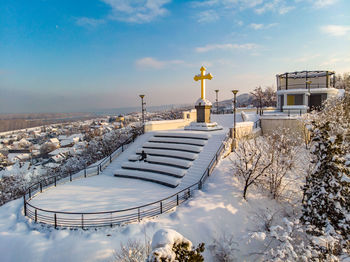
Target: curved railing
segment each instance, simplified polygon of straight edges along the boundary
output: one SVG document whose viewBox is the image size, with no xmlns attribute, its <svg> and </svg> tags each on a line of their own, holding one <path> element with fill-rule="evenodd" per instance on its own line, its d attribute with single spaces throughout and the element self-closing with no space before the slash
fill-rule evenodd
<svg viewBox="0 0 350 262">
<path fill-rule="evenodd" d="M 179 205 L 191 197 L 194 191 L 202 188 L 203 184 L 212 172 L 217 163 L 219 158 L 225 150 L 225 145 L 229 138 L 228 133 L 220 147 L 208 165 L 205 171 L 198 182 L 166 198 L 144 205 L 127 209 L 110 211 L 94 212 L 69 212 L 46 210 L 35 206 L 29 203 L 29 200 L 33 198 L 36 194 L 43 192 L 44 187 L 48 187 L 57 186 L 58 181 L 56 176 L 48 178 L 29 187 L 23 197 L 24 201 L 24 215 L 38 223 L 42 223 L 55 226 L 55 228 L 60 227 L 79 227 L 83 228 L 119 225 L 134 222 L 138 222 L 145 218 L 150 218 L 168 211 Z M 90 173 L 85 169 L 64 179 L 59 180 L 60 184 L 71 181 L 76 177 L 80 178 L 99 174 L 106 166 L 110 162 L 120 153 L 116 152 L 120 149 L 123 151 L 127 144 L 126 142 L 109 157 L 102 161 L 96 168 L 95 172 Z M 52 183 L 46 183 L 47 180 Z M 132 141 L 126 141 L 130 143 Z"/>
</svg>

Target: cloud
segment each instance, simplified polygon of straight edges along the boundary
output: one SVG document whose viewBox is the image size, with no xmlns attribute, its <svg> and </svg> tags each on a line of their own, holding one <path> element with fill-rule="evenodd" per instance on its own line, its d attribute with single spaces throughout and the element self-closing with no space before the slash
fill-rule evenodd
<svg viewBox="0 0 350 262">
<path fill-rule="evenodd" d="M 200 12 L 197 16 L 198 17 L 197 20 L 199 23 L 205 23 L 214 22 L 218 20 L 219 20 L 219 15 L 213 10 L 208 10 Z"/>
<path fill-rule="evenodd" d="M 321 27 L 321 31 L 332 36 L 343 36 L 350 32 L 350 26 L 334 25 L 326 25 Z"/>
<path fill-rule="evenodd" d="M 195 51 L 200 53 L 215 50 L 223 50 L 238 49 L 249 50 L 254 49 L 258 47 L 258 45 L 253 43 L 247 43 L 245 44 L 212 44 L 201 47 L 197 47 L 195 50 Z"/>
<path fill-rule="evenodd" d="M 97 19 L 85 17 L 81 17 L 76 19 L 76 24 L 80 26 L 93 27 L 95 27 L 99 25 L 104 23 L 106 21 L 102 19 Z"/>
<path fill-rule="evenodd" d="M 285 1 L 279 0 L 274 0 L 272 1 L 268 1 L 266 2 L 261 6 L 255 9 L 255 12 L 258 14 L 262 14 L 268 11 L 274 12 L 278 13 L 282 15 L 287 13 L 295 8 L 294 6 L 290 6 L 286 5 Z"/>
<path fill-rule="evenodd" d="M 170 3 L 172 0 L 137 0 L 139 1 L 131 0 L 99 0 L 109 5 L 112 9 L 110 14 L 107 19 L 122 21 L 132 23 L 146 23 L 151 21 L 158 17 L 165 16 L 169 11 L 163 5 Z"/>
<path fill-rule="evenodd" d="M 140 68 L 141 68 L 162 69 L 169 66 L 173 65 L 184 64 L 185 62 L 181 60 L 165 60 L 161 61 L 151 57 L 145 57 L 140 59 L 135 62 L 136 66 Z"/>
<path fill-rule="evenodd" d="M 111 9 L 108 15 L 101 19 L 98 19 L 86 17 L 81 17 L 76 19 L 76 24 L 80 26 L 95 27 L 108 21 L 112 20 L 116 21 L 120 21 L 130 23 L 139 23 L 139 24 L 151 22 L 158 17 L 166 16 L 169 12 L 164 6 L 172 1 L 170 0 L 99 0 L 109 6 Z"/>
<path fill-rule="evenodd" d="M 251 23 L 249 26 L 255 30 L 267 29 L 273 27 L 277 25 L 277 23 L 273 23 L 269 24 L 266 25 L 262 24 Z"/>
<path fill-rule="evenodd" d="M 318 0 L 314 1 L 313 5 L 317 8 L 321 8 L 329 6 L 334 4 L 339 0 Z"/>
</svg>

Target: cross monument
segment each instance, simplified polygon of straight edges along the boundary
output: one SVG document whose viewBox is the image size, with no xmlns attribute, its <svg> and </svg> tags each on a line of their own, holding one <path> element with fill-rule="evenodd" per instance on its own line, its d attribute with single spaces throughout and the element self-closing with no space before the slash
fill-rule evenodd
<svg viewBox="0 0 350 262">
<path fill-rule="evenodd" d="M 206 72 L 206 68 L 203 66 L 200 68 L 201 74 L 197 75 L 194 76 L 194 80 L 197 81 L 201 80 L 201 99 L 204 100 L 205 100 L 205 81 L 206 79 L 211 80 L 213 77 L 211 73 L 205 74 Z"/>
</svg>

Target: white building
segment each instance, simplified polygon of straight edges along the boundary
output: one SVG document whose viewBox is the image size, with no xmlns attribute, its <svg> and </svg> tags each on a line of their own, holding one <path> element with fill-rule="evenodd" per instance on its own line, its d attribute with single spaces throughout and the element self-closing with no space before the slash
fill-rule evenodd
<svg viewBox="0 0 350 262">
<path fill-rule="evenodd" d="M 335 72 L 331 71 L 300 71 L 298 72 L 286 73 L 277 75 L 277 108 L 284 112 L 299 113 L 304 113 L 314 109 L 320 109 L 324 101 L 331 96 L 336 96 L 338 93 L 338 89 L 335 89 Z"/>
</svg>

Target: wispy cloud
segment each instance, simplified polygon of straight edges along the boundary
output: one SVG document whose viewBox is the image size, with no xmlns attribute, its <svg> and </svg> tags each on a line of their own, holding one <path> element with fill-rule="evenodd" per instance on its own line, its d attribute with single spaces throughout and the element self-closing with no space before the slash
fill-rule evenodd
<svg viewBox="0 0 350 262">
<path fill-rule="evenodd" d="M 150 22 L 156 18 L 166 15 L 169 11 L 163 6 L 167 4 L 172 0 L 137 0 L 139 1 L 131 0 L 100 0 L 107 4 L 112 8 L 112 12 L 108 17 L 109 19 L 133 23 L 145 23 Z"/>
<path fill-rule="evenodd" d="M 285 0 L 273 0 L 272 1 L 268 1 L 264 2 L 264 4 L 254 9 L 257 14 L 262 14 L 269 11 L 278 13 L 282 15 L 287 13 L 295 8 L 294 6 L 287 5 Z"/>
<path fill-rule="evenodd" d="M 106 0 L 100 0 L 111 8 L 110 13 L 102 19 L 98 19 L 86 17 L 81 17 L 76 20 L 76 24 L 80 26 L 87 26 L 94 27 L 103 23 L 109 20 L 120 21 L 130 23 L 139 23 L 139 24 L 151 22 L 157 18 L 167 15 L 170 12 L 164 6 L 172 1 L 170 0 Z"/>
<path fill-rule="evenodd" d="M 197 16 L 197 21 L 200 23 L 208 23 L 217 21 L 219 18 L 219 16 L 216 11 L 212 10 L 207 10 L 200 12 Z"/>
<path fill-rule="evenodd" d="M 321 31 L 332 36 L 343 36 L 350 32 L 350 26 L 345 25 L 326 25 L 321 27 Z"/>
<path fill-rule="evenodd" d="M 140 68 L 161 69 L 174 65 L 185 64 L 185 62 L 181 60 L 160 60 L 150 57 L 145 57 L 140 59 L 135 62 L 136 66 Z"/>
<path fill-rule="evenodd" d="M 255 30 L 267 29 L 275 26 L 279 24 L 275 23 L 267 24 L 261 24 L 251 23 L 249 26 Z"/>
<path fill-rule="evenodd" d="M 312 2 L 315 2 L 313 3 L 314 7 L 319 8 L 321 8 L 329 6 L 334 4 L 339 1 L 337 0 L 317 0 Z"/>
<path fill-rule="evenodd" d="M 249 50 L 254 49 L 258 47 L 258 45 L 253 43 L 239 44 L 233 44 L 227 43 L 229 44 L 212 44 L 201 47 L 199 47 L 195 48 L 195 51 L 200 53 L 215 50 L 227 50 L 238 49 Z"/>
<path fill-rule="evenodd" d="M 93 27 L 95 27 L 99 25 L 104 23 L 106 21 L 103 19 L 97 19 L 85 17 L 81 17 L 76 19 L 76 24 L 80 26 Z"/>
</svg>

